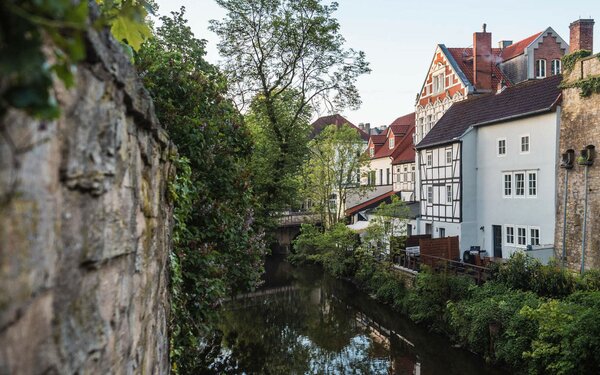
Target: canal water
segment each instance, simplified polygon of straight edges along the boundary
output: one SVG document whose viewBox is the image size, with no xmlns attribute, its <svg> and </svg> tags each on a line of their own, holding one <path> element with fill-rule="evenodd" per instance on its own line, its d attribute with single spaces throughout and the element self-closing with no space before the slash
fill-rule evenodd
<svg viewBox="0 0 600 375">
<path fill-rule="evenodd" d="M 270 257 L 266 262 L 265 284 L 257 292 L 239 296 L 225 305 L 221 325 L 223 333 L 221 356 L 235 366 L 226 372 L 252 374 L 385 374 L 444 375 L 506 374 L 506 372 L 486 366 L 482 359 L 464 350 L 454 348 L 448 340 L 410 322 L 407 318 L 376 302 L 347 282 L 334 279 L 323 273 L 319 267 L 293 267 L 280 257 Z"/>
</svg>

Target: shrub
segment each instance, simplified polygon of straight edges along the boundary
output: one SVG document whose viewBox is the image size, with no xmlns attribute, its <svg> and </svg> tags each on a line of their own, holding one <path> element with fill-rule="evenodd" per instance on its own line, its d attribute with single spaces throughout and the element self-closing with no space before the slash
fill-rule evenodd
<svg viewBox="0 0 600 375">
<path fill-rule="evenodd" d="M 579 288 L 580 290 L 595 291 L 600 291 L 600 270 L 589 270 L 584 272 L 580 279 Z"/>
<path fill-rule="evenodd" d="M 525 358 L 529 360 L 530 372 L 549 374 L 600 374 L 600 358 L 597 354 L 600 350 L 600 321 L 597 316 L 600 309 L 600 292 L 593 292 L 578 292 L 564 300 L 550 300 L 536 308 L 524 307 L 520 314 L 540 325 L 537 336 L 533 341 L 530 350 L 525 353 Z"/>
</svg>

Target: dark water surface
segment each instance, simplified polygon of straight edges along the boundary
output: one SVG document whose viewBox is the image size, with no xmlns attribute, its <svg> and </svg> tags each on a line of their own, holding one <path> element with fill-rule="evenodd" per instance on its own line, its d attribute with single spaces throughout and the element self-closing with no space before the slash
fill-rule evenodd
<svg viewBox="0 0 600 375">
<path fill-rule="evenodd" d="M 280 257 L 270 257 L 266 264 L 265 284 L 257 292 L 237 297 L 234 301 L 226 304 L 221 327 L 224 333 L 223 344 L 223 354 L 236 363 L 240 373 L 252 374 L 412 374 L 416 375 L 459 374 L 463 375 L 486 374 L 505 374 L 505 371 L 486 366 L 482 359 L 464 350 L 453 348 L 448 340 L 410 322 L 407 318 L 376 302 L 347 282 L 336 280 L 326 275 L 317 267 L 293 267 Z"/>
</svg>

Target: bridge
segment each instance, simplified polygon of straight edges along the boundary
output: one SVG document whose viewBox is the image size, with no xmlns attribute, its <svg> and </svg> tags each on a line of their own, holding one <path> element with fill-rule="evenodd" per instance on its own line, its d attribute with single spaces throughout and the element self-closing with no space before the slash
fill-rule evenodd
<svg viewBox="0 0 600 375">
<path fill-rule="evenodd" d="M 319 215 L 312 213 L 302 211 L 302 212 L 287 211 L 280 214 L 276 219 L 278 224 L 277 228 L 275 232 L 275 237 L 277 242 L 273 250 L 273 254 L 289 254 L 291 250 L 292 241 L 299 235 L 300 231 L 301 225 L 310 223 L 320 225 L 320 220 Z"/>
</svg>

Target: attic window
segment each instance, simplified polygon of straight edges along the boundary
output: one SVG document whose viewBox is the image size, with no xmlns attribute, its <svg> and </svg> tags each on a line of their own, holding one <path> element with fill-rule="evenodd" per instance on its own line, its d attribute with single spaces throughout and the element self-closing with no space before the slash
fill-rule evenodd
<svg viewBox="0 0 600 375">
<path fill-rule="evenodd" d="M 374 157 L 374 146 L 371 146 L 369 150 L 370 156 L 370 157 Z"/>
<path fill-rule="evenodd" d="M 536 78 L 545 78 L 546 76 L 546 60 L 544 59 L 538 59 L 540 60 L 536 60 L 535 70 L 536 76 Z"/>
<path fill-rule="evenodd" d="M 442 74 L 438 74 L 433 77 L 433 93 L 436 94 L 442 92 L 444 89 L 444 73 L 440 73 Z"/>
<path fill-rule="evenodd" d="M 395 137 L 392 133 L 392 135 L 389 139 L 389 148 L 392 149 L 395 147 Z"/>
</svg>

